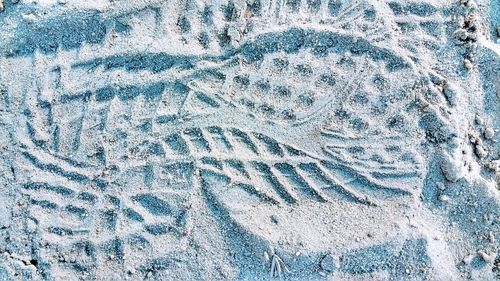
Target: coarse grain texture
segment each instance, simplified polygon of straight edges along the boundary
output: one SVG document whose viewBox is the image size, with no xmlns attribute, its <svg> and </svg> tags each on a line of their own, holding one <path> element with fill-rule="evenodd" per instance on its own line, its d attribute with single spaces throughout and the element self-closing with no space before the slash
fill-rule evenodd
<svg viewBox="0 0 500 281">
<path fill-rule="evenodd" d="M 500 36 L 500 2 L 484 0 L 384 1 L 352 0 L 230 0 L 214 1 L 0 0 L 0 280 L 495 280 L 500 279 L 500 167 Z"/>
</svg>

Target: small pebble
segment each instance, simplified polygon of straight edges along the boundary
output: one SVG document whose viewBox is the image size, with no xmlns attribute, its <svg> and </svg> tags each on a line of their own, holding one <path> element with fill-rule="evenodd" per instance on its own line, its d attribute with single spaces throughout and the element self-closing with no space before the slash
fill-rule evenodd
<svg viewBox="0 0 500 281">
<path fill-rule="evenodd" d="M 441 194 L 441 195 L 438 196 L 438 200 L 442 202 L 449 202 L 450 200 L 450 198 L 446 195 Z"/>
<path fill-rule="evenodd" d="M 472 69 L 473 66 L 470 60 L 468 59 L 464 59 L 463 64 L 464 62 L 464 67 L 469 70 Z"/>
<path fill-rule="evenodd" d="M 484 137 L 487 139 L 491 139 L 493 138 L 495 133 L 493 128 L 486 128 L 484 132 Z"/>
<path fill-rule="evenodd" d="M 486 151 L 483 147 L 484 146 L 478 145 L 476 145 L 475 150 L 477 156 L 481 159 L 486 157 L 487 156 L 487 152 Z"/>
<path fill-rule="evenodd" d="M 340 266 L 340 261 L 339 257 L 331 255 L 332 254 L 326 254 L 322 259 L 320 263 L 320 267 L 327 272 L 333 272 L 339 268 Z"/>
<path fill-rule="evenodd" d="M 455 33 L 456 36 L 461 40 L 466 40 L 468 36 L 468 34 L 466 30 L 464 29 L 458 29 Z"/>
<path fill-rule="evenodd" d="M 439 190 L 445 190 L 446 188 L 444 184 L 445 183 L 440 182 L 438 182 L 437 181 L 436 186 Z"/>
<path fill-rule="evenodd" d="M 475 119 L 476 124 L 481 125 L 485 124 L 484 123 L 483 119 L 478 115 L 477 115 Z"/>
<path fill-rule="evenodd" d="M 460 179 L 464 176 L 464 172 L 462 168 L 457 162 L 457 161 L 452 158 L 448 156 L 449 157 L 444 158 L 441 164 L 441 169 L 446 179 L 451 182 L 455 182 Z"/>
<path fill-rule="evenodd" d="M 276 215 L 271 215 L 271 220 L 274 224 L 278 224 L 279 220 L 278 222 L 278 219 Z"/>
</svg>

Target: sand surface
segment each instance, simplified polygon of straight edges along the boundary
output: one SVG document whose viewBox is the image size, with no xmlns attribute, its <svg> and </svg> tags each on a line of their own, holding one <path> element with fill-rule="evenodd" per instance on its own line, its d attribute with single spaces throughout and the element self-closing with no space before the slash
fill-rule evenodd
<svg viewBox="0 0 500 281">
<path fill-rule="evenodd" d="M 444 280 L 500 280 L 500 0 L 390 0 L 228 0 L 199 1 L 123 0 L 0 0 L 0 280 Z"/>
</svg>

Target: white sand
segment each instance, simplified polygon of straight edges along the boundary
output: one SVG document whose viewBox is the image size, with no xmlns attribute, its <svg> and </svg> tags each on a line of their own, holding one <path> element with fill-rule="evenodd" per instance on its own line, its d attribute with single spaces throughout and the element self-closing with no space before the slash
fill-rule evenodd
<svg viewBox="0 0 500 281">
<path fill-rule="evenodd" d="M 277 278 L 290 280 L 500 280 L 500 56 L 500 2 L 483 0 L 387 1 L 307 0 L 277 1 L 253 0 L 221 1 L 81 0 L 6 1 L 0 14 L 0 280 L 265 280 Z"/>
</svg>

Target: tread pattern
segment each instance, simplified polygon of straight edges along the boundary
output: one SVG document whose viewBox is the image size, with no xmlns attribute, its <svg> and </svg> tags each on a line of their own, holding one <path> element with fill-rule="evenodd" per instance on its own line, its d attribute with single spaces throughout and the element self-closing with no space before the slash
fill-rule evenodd
<svg viewBox="0 0 500 281">
<path fill-rule="evenodd" d="M 413 196 L 423 178 L 424 165 L 413 145 L 422 137 L 417 117 L 422 114 L 417 100 L 433 86 L 430 74 L 415 71 L 413 55 L 402 55 L 390 48 L 405 48 L 404 41 L 394 46 L 377 8 L 368 1 L 257 1 L 243 5 L 230 1 L 221 4 L 187 2 L 184 7 L 157 4 L 109 14 L 93 12 L 66 13 L 34 22 L 20 21 L 9 48 L 0 43 L 3 64 L 11 70 L 4 81 L 24 81 L 24 87 L 13 86 L 8 93 L 17 103 L 15 134 L 20 143 L 15 162 L 20 191 L 29 201 L 29 215 L 37 221 L 41 239 L 49 246 L 39 254 L 49 264 L 57 260 L 50 251 L 56 249 L 75 257 L 72 261 L 55 262 L 53 267 L 97 278 L 105 276 L 105 264 L 125 265 L 124 253 L 136 255 L 143 263 L 126 265 L 145 275 L 153 268 L 170 268 L 190 229 L 193 196 L 198 196 L 230 217 L 249 206 L 286 208 L 308 204 L 339 204 L 375 208 L 399 198 Z M 421 21 L 419 28 L 429 40 L 439 41 L 442 9 L 428 4 L 394 2 L 386 6 L 396 17 L 411 10 Z M 164 239 L 179 241 L 179 249 L 158 247 Z M 177 44 L 190 45 L 189 52 L 180 53 L 168 49 Z M 15 11 L 10 8 L 4 17 L 16 17 Z M 136 41 L 138 46 L 133 52 L 129 43 Z M 305 143 L 313 137 L 318 143 Z M 269 24 L 276 24 L 276 28 L 269 31 Z"/>
</svg>

